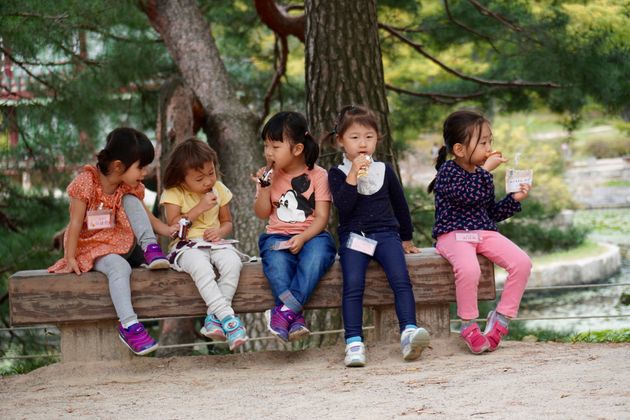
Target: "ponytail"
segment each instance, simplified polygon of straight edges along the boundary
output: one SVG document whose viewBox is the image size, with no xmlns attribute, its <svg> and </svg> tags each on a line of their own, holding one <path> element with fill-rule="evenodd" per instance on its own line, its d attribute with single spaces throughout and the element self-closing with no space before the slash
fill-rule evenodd
<svg viewBox="0 0 630 420">
<path fill-rule="evenodd" d="M 437 160 L 436 158 L 436 163 L 435 167 L 436 171 L 439 171 L 440 167 L 446 162 L 446 158 L 448 154 L 446 146 L 443 145 L 439 150 Z M 429 194 L 433 192 L 434 190 L 435 185 L 437 177 L 437 175 L 431 182 L 428 187 L 428 192 Z"/>
<path fill-rule="evenodd" d="M 319 156 L 319 146 L 317 142 L 310 132 L 306 131 L 304 134 L 304 141 L 302 142 L 304 146 L 304 154 L 305 162 L 309 170 L 312 170 Z"/>
<path fill-rule="evenodd" d="M 113 161 L 120 160 L 124 166 L 125 171 L 137 161 L 141 168 L 146 166 L 152 162 L 154 158 L 154 149 L 152 144 L 145 134 L 132 128 L 125 127 L 121 127 L 115 129 L 109 133 L 106 139 L 106 146 L 97 155 L 97 168 L 105 175 L 109 174 L 110 165 Z"/>
</svg>

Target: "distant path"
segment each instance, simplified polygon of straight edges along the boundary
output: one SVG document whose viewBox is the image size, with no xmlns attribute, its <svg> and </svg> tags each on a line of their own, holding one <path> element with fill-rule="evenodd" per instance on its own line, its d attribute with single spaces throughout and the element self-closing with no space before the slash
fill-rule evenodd
<svg viewBox="0 0 630 420">
<path fill-rule="evenodd" d="M 630 411 L 630 344 L 572 344 L 508 342 L 496 352 L 475 356 L 464 350 L 458 340 L 439 340 L 416 362 L 406 363 L 401 360 L 398 345 L 368 348 L 369 365 L 365 368 L 347 369 L 342 364 L 342 346 L 296 352 L 268 352 L 226 356 L 204 356 L 166 359 L 138 358 L 125 367 L 109 363 L 74 365 L 52 365 L 25 375 L 0 378 L 0 415 L 1 419 L 96 418 L 141 418 L 318 419 L 380 419 L 429 417 L 442 419 L 463 418 L 486 419 L 506 418 L 517 419 L 543 418 L 550 419 L 612 419 L 629 418 Z"/>
<path fill-rule="evenodd" d="M 574 162 L 564 176 L 574 200 L 586 208 L 609 208 L 630 207 L 630 160 L 618 158 L 610 159 L 593 159 Z"/>
</svg>

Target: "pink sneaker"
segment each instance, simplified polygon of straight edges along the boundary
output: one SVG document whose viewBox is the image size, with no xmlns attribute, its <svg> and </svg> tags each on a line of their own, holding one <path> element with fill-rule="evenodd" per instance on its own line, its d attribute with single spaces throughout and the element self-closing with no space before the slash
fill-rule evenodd
<svg viewBox="0 0 630 420">
<path fill-rule="evenodd" d="M 459 333 L 473 354 L 481 354 L 489 348 L 489 344 L 486 338 L 481 332 L 479 327 L 477 323 L 473 323 Z"/>
<path fill-rule="evenodd" d="M 498 320 L 497 315 L 495 311 L 491 311 L 488 315 L 485 329 L 484 334 L 489 344 L 488 351 L 494 351 L 498 347 L 500 343 L 502 338 L 508 334 L 508 328 L 502 325 Z"/>
</svg>

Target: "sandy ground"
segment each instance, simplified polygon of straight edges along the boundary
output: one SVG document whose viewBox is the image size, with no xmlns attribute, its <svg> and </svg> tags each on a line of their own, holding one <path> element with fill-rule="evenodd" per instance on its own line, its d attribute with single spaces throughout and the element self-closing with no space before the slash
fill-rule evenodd
<svg viewBox="0 0 630 420">
<path fill-rule="evenodd" d="M 181 419 L 194 418 L 381 419 L 406 417 L 461 418 L 488 419 L 492 418 L 613 419 L 630 418 L 630 344 L 569 344 L 506 342 L 498 351 L 477 356 L 467 353 L 456 339 L 436 340 L 417 362 L 403 362 L 397 345 L 373 346 L 368 347 L 368 367 L 351 369 L 343 367 L 341 346 L 295 352 L 263 352 L 232 355 L 170 358 L 137 358 L 131 363 L 55 364 L 27 374 L 0 379 L 0 419 L 72 418 L 128 418 L 135 417 Z"/>
</svg>

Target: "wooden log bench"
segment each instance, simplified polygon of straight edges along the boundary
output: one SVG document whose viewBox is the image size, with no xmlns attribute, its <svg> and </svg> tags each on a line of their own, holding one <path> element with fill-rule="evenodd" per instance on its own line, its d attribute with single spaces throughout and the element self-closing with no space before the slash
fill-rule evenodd
<svg viewBox="0 0 630 420">
<path fill-rule="evenodd" d="M 116 314 L 109 294 L 107 278 L 101 273 L 89 272 L 78 276 L 74 274 L 49 274 L 44 270 L 18 271 L 9 280 L 10 317 L 12 326 L 51 324 L 59 326 L 62 361 L 73 361 L 127 359 L 132 354 L 118 341 L 116 329 Z M 137 315 L 142 319 L 193 316 L 206 316 L 206 307 L 189 275 L 171 270 L 150 271 L 142 269 L 134 269 L 132 275 L 132 302 Z M 421 254 L 407 255 L 407 263 L 414 291 L 418 323 L 428 329 L 434 337 L 446 335 L 450 330 L 449 303 L 455 301 L 454 281 L 451 265 L 431 248 L 425 248 Z M 398 323 L 393 304 L 393 294 L 379 265 L 372 261 L 367 271 L 364 306 L 374 308 L 375 336 L 377 340 L 394 342 L 399 336 Z M 238 288 L 233 300 L 233 308 L 238 313 L 262 312 L 272 307 L 274 302 L 269 286 L 263 274 L 260 262 L 244 263 Z M 305 309 L 341 308 L 342 278 L 340 263 L 337 261 L 321 281 Z M 479 300 L 493 300 L 495 296 L 494 266 L 490 261 L 480 255 L 481 275 L 478 296 Z"/>
</svg>

